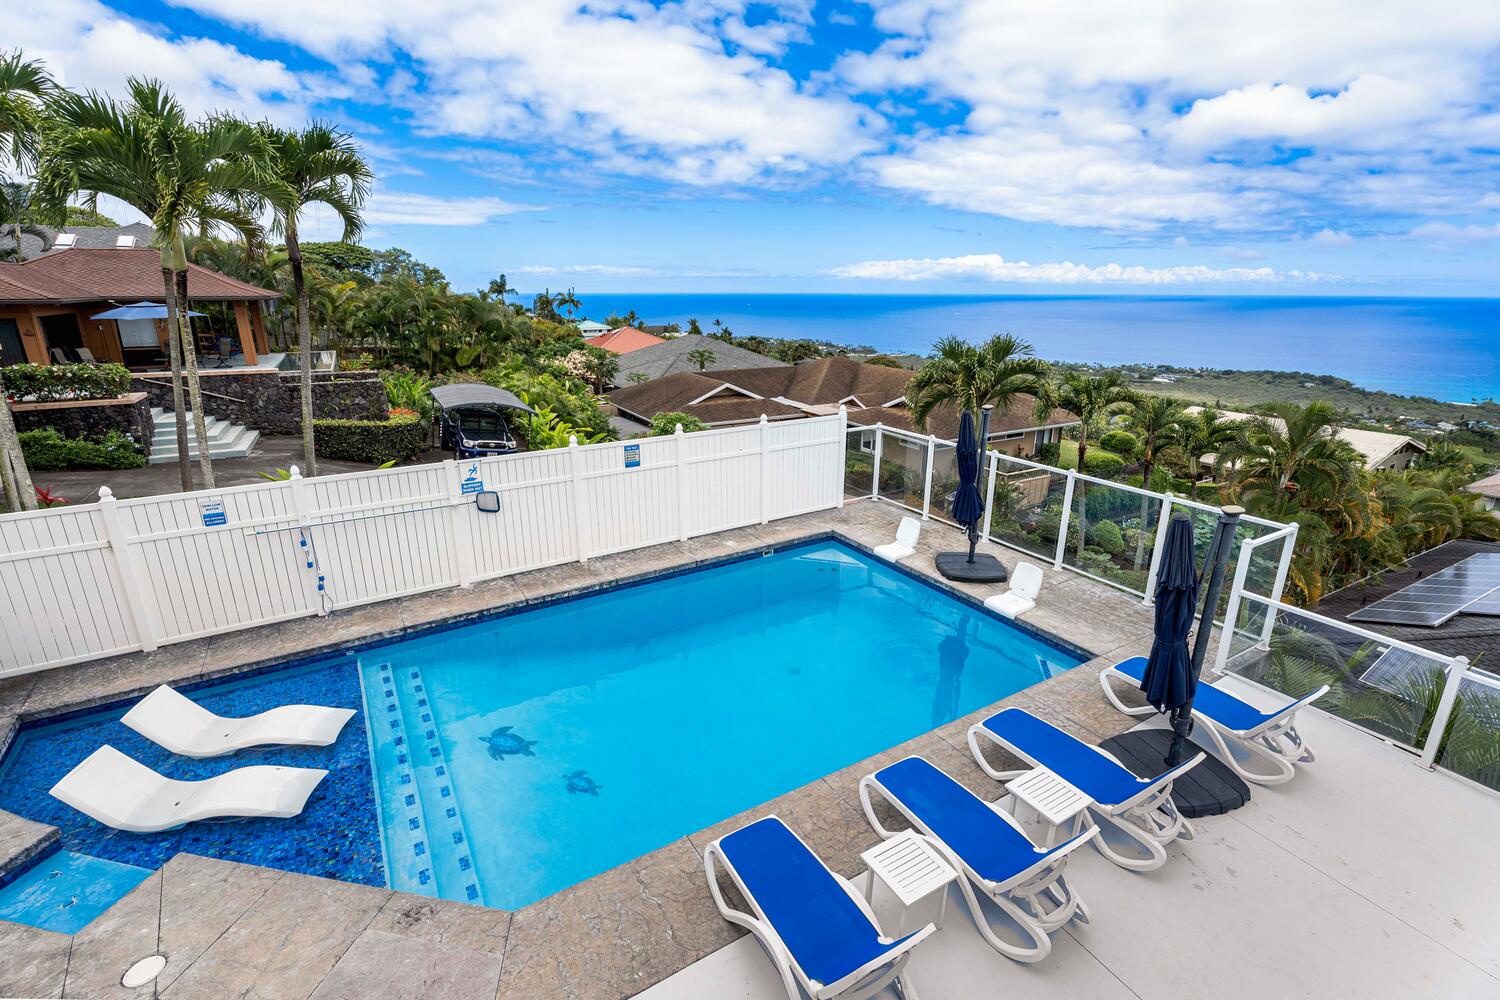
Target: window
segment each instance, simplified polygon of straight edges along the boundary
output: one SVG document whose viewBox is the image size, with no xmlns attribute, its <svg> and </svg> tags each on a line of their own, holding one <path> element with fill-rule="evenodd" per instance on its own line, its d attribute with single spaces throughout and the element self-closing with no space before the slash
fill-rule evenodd
<svg viewBox="0 0 1500 1000">
<path fill-rule="evenodd" d="M 869 454 L 874 454 L 875 431 L 865 431 L 860 434 L 859 447 L 861 452 Z"/>
<path fill-rule="evenodd" d="M 117 320 L 121 347 L 127 349 L 158 349 L 160 344 L 154 321 L 149 319 L 138 319 L 134 320 Z"/>
<path fill-rule="evenodd" d="M 73 247 L 76 245 L 77 234 L 64 232 L 56 235 L 53 245 L 55 249 L 65 249 Z"/>
</svg>

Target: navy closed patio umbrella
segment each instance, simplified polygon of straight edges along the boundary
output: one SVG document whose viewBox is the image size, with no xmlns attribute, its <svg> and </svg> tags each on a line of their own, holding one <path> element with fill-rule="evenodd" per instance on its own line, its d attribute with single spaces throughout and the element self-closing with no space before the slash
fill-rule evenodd
<svg viewBox="0 0 1500 1000">
<path fill-rule="evenodd" d="M 1163 544 L 1164 548 L 1158 567 L 1155 594 L 1155 635 L 1141 686 L 1148 702 L 1160 712 L 1173 714 L 1192 701 L 1197 687 L 1196 671 L 1188 646 L 1198 596 L 1198 579 L 1191 517 L 1180 511 L 1173 514 Z"/>
<path fill-rule="evenodd" d="M 966 528 L 970 543 L 968 562 L 973 563 L 978 536 L 977 525 L 984 513 L 984 502 L 977 485 L 979 465 L 977 438 L 972 414 L 966 409 L 962 415 L 956 446 L 956 455 L 959 484 L 953 500 L 952 513 L 955 521 Z"/>
</svg>

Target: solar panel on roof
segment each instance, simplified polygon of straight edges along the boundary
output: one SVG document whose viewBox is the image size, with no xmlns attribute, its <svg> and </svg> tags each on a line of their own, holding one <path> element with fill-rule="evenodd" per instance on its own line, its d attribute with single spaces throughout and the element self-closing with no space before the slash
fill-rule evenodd
<svg viewBox="0 0 1500 1000">
<path fill-rule="evenodd" d="M 1494 592 L 1464 607 L 1461 613 L 1489 616 L 1500 616 L 1500 592 Z"/>
<path fill-rule="evenodd" d="M 1349 615 L 1349 620 L 1435 627 L 1444 623 L 1471 606 L 1496 609 L 1473 612 L 1481 614 L 1500 614 L 1500 553 L 1482 553 L 1467 557 Z"/>
<path fill-rule="evenodd" d="M 1397 695 L 1409 694 L 1419 682 L 1441 668 L 1435 658 L 1400 647 L 1390 647 L 1368 668 L 1360 678 L 1363 683 Z"/>
</svg>

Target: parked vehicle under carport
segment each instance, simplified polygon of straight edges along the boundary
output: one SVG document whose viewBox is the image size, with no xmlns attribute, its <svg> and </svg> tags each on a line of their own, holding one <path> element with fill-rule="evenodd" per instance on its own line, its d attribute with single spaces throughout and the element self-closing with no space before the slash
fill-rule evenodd
<svg viewBox="0 0 1500 1000">
<path fill-rule="evenodd" d="M 519 449 L 507 415 L 513 411 L 536 412 L 512 392 L 476 382 L 435 386 L 430 392 L 438 408 L 435 430 L 440 448 L 452 452 L 457 459 L 513 453 Z"/>
</svg>

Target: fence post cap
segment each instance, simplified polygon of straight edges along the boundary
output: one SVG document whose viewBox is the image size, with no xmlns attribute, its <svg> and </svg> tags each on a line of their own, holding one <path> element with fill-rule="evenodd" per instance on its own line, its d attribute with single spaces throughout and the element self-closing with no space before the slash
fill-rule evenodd
<svg viewBox="0 0 1500 1000">
<path fill-rule="evenodd" d="M 682 435 L 686 434 L 685 433 L 683 425 L 680 422 L 675 425 L 674 432 L 674 436 Z"/>
<path fill-rule="evenodd" d="M 760 417 L 759 423 L 763 426 L 769 424 L 768 414 L 762 413 Z M 678 426 L 681 427 L 680 423 Z"/>
<path fill-rule="evenodd" d="M 98 496 L 100 500 L 114 500 L 111 488 L 107 486 L 101 486 L 98 491 Z"/>
<path fill-rule="evenodd" d="M 299 480 L 303 478 L 300 470 L 298 466 L 294 464 L 290 467 L 289 471 L 290 479 L 295 480 Z"/>
<path fill-rule="evenodd" d="M 578 448 L 578 440 L 576 435 L 570 435 L 568 445 L 569 448 Z"/>
</svg>

